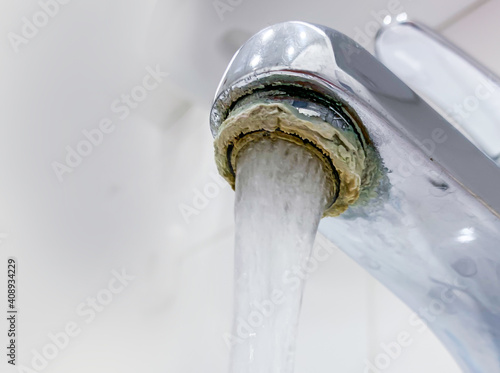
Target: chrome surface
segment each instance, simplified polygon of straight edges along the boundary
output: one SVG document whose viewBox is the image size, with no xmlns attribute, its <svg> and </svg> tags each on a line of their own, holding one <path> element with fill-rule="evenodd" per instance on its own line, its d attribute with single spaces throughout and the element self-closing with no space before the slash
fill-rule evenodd
<svg viewBox="0 0 500 373">
<path fill-rule="evenodd" d="M 380 186 L 378 197 L 363 206 L 350 207 L 341 217 L 323 219 L 320 225 L 321 232 L 411 307 L 420 318 L 424 320 L 450 351 L 465 372 L 500 372 L 500 193 L 500 168 L 374 57 L 346 36 L 326 27 L 300 22 L 288 22 L 269 27 L 251 38 L 234 56 L 219 86 L 211 113 L 211 127 L 214 134 L 231 107 L 238 99 L 264 86 L 288 84 L 311 88 L 316 92 L 341 101 L 357 113 L 380 155 L 388 180 Z M 418 324 L 417 316 L 411 316 L 409 326 Z"/>
<path fill-rule="evenodd" d="M 406 21 L 392 23 L 382 28 L 377 35 L 375 45 L 376 55 L 385 65 L 407 84 L 428 100 L 446 116 L 480 148 L 494 160 L 500 161 L 500 78 L 466 54 L 456 46 L 423 25 L 415 22 Z"/>
</svg>

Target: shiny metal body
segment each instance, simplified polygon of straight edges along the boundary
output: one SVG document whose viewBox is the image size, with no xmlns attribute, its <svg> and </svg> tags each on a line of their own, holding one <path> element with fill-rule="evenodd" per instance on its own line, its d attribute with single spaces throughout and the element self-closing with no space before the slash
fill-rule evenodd
<svg viewBox="0 0 500 373">
<path fill-rule="evenodd" d="M 322 219 L 320 232 L 357 262 L 413 309 L 429 326 L 451 352 L 465 372 L 500 373 L 500 168 L 369 53 L 345 35 L 328 28 L 302 22 L 288 22 L 269 27 L 251 38 L 234 56 L 218 88 L 211 114 L 211 127 L 214 134 L 234 103 L 254 90 L 271 85 L 289 84 L 310 89 L 340 101 L 357 113 L 380 156 L 387 177 L 379 189 L 379 196 L 365 205 L 351 207 L 339 217 Z M 408 329 L 418 324 L 417 316 L 411 316 Z"/>
<path fill-rule="evenodd" d="M 456 46 L 424 25 L 409 21 L 400 22 L 396 21 L 382 27 L 377 34 L 375 42 L 375 50 L 377 58 L 407 84 L 442 113 L 461 131 L 491 158 L 500 163 L 500 78 Z"/>
</svg>

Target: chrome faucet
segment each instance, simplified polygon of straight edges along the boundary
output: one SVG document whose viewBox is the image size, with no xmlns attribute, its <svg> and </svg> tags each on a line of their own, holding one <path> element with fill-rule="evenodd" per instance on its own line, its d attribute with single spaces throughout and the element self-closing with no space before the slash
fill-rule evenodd
<svg viewBox="0 0 500 373">
<path fill-rule="evenodd" d="M 300 115 L 324 121 L 341 131 L 346 124 L 357 136 L 366 157 L 373 157 L 380 173 L 375 186 L 361 179 L 359 197 L 335 213 L 322 219 L 319 230 L 326 238 L 345 252 L 415 311 L 413 322 L 425 321 L 454 357 L 465 372 L 500 373 L 500 168 L 373 56 L 348 37 L 327 27 L 301 22 L 286 22 L 266 28 L 254 36 L 240 48 L 231 61 L 217 91 L 210 118 L 212 133 L 217 138 L 225 121 L 250 102 L 285 103 Z M 217 162 L 228 180 L 234 177 L 234 166 L 231 162 L 231 145 L 222 149 L 223 161 Z M 342 192 L 342 176 L 336 175 L 337 189 Z M 338 190 L 332 202 L 333 207 L 340 199 Z M 333 170 L 339 167 L 334 159 Z"/>
</svg>

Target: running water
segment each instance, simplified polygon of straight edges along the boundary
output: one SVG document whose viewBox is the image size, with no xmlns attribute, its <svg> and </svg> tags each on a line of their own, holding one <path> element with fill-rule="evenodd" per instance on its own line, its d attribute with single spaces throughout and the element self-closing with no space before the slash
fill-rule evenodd
<svg viewBox="0 0 500 373">
<path fill-rule="evenodd" d="M 293 373 L 294 351 L 304 284 L 301 268 L 309 258 L 319 222 L 327 202 L 326 193 L 326 180 L 320 160 L 303 147 L 284 140 L 265 139 L 249 144 L 240 152 L 237 165 L 235 214 L 236 226 L 235 257 L 235 296 L 233 330 L 229 341 L 232 346 L 230 366 L 230 373 Z"/>
</svg>

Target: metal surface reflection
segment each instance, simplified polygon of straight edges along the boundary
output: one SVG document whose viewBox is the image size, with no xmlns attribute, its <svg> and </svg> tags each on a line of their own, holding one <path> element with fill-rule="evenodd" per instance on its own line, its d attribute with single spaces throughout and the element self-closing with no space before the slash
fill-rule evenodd
<svg viewBox="0 0 500 373">
<path fill-rule="evenodd" d="M 381 29 L 376 38 L 375 48 L 377 57 L 407 84 L 429 100 L 460 130 L 465 134 L 492 159 L 500 162 L 500 78 L 451 43 L 421 24 L 407 21 L 392 23 Z"/>
</svg>

